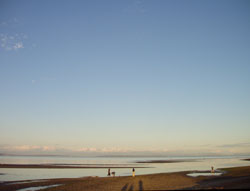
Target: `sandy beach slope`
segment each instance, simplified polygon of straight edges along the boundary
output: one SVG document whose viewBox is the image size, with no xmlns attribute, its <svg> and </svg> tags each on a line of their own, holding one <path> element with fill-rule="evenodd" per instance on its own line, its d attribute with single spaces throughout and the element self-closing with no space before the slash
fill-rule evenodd
<svg viewBox="0 0 250 191">
<path fill-rule="evenodd" d="M 242 189 L 250 188 L 250 166 L 246 167 L 238 167 L 223 169 L 219 169 L 225 173 L 220 176 L 203 176 L 193 177 L 187 176 L 188 172 L 165 173 L 157 174 L 145 175 L 141 175 L 134 177 L 129 176 L 125 177 L 90 177 L 80 178 L 58 179 L 45 180 L 40 182 L 33 182 L 27 183 L 27 181 L 23 183 L 10 184 L 0 183 L 0 190 L 10 191 L 24 188 L 40 186 L 55 185 L 60 185 L 58 186 L 46 189 L 46 191 L 114 191 L 141 191 L 152 190 L 156 191 L 161 190 L 200 189 L 236 189 L 244 188 Z"/>
</svg>

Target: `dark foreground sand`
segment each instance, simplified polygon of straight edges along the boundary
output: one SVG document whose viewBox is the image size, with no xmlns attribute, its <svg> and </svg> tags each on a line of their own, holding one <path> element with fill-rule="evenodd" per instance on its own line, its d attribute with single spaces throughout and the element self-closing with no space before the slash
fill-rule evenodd
<svg viewBox="0 0 250 191">
<path fill-rule="evenodd" d="M 250 188 L 250 166 L 245 167 L 238 167 L 223 169 L 219 169 L 226 173 L 220 176 L 210 176 L 190 177 L 186 175 L 188 172 L 166 173 L 147 175 L 139 175 L 135 177 L 106 177 L 102 178 L 98 177 L 74 178 L 66 179 L 56 179 L 46 180 L 42 182 L 36 182 L 12 184 L 8 185 L 9 184 L 0 183 L 0 190 L 8 191 L 20 189 L 35 186 L 42 186 L 49 185 L 62 184 L 61 186 L 45 189 L 51 191 L 121 191 L 152 190 L 156 191 L 161 190 L 173 190 L 188 189 L 186 190 L 195 189 L 237 189 L 244 188 L 242 189 Z"/>
</svg>

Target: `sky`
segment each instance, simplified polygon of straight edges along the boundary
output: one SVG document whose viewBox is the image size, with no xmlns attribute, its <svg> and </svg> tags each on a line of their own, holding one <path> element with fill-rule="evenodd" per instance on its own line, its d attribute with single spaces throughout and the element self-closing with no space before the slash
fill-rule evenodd
<svg viewBox="0 0 250 191">
<path fill-rule="evenodd" d="M 0 0 L 0 153 L 17 154 L 67 154 L 84 156 L 106 154 L 142 154 L 174 156 L 181 155 L 243 155 L 250 154 L 250 2 L 246 0 L 147 0 L 106 0 L 73 1 L 53 0 L 34 1 L 28 0 Z"/>
</svg>

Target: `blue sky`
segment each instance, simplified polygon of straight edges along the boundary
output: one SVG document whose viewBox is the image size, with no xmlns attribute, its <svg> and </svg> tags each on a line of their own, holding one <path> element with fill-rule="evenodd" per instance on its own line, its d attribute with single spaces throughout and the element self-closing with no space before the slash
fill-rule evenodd
<svg viewBox="0 0 250 191">
<path fill-rule="evenodd" d="M 150 152 L 178 155 L 227 154 L 249 154 L 250 142 L 250 2 L 241 0 L 201 1 L 159 1 L 131 1 L 34 1 L 0 0 L 0 146 L 0 152 L 5 153 L 61 153 L 74 152 L 78 154 L 85 154 L 105 152 L 111 153 Z"/>
</svg>

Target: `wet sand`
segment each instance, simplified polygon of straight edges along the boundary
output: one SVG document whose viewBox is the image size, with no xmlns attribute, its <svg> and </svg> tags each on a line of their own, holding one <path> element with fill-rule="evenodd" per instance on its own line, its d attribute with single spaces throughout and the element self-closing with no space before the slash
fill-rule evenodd
<svg viewBox="0 0 250 191">
<path fill-rule="evenodd" d="M 200 172 L 198 171 L 190 171 L 171 173 L 166 173 L 146 175 L 139 175 L 134 177 L 130 176 L 122 177 L 102 177 L 104 178 L 96 177 L 74 178 L 62 179 L 58 179 L 44 180 L 40 182 L 32 182 L 23 181 L 24 183 L 19 182 L 16 184 L 12 184 L 0 183 L 0 190 L 10 191 L 25 188 L 39 186 L 60 185 L 56 187 L 47 188 L 46 191 L 87 191 L 121 191 L 152 190 L 156 191 L 160 190 L 201 189 L 243 189 L 250 188 L 250 166 L 245 167 L 238 167 L 223 169 L 219 169 L 224 173 L 220 176 L 205 176 L 191 177 L 186 175 L 193 172 Z"/>
</svg>

